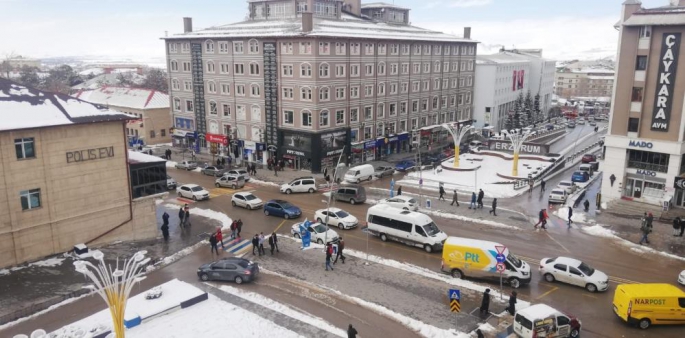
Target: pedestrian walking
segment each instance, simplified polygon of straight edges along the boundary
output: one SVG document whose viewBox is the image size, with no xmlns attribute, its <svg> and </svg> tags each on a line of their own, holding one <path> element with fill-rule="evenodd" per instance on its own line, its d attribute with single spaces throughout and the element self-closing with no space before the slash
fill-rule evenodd
<svg viewBox="0 0 685 338">
<path fill-rule="evenodd" d="M 476 329 L 476 331 L 475 331 L 477 335 L 477 337 L 475 338 L 485 338 L 481 330 L 480 329 Z"/>
<path fill-rule="evenodd" d="M 339 240 L 338 247 L 335 259 L 333 262 L 333 264 L 337 263 L 338 259 L 341 259 L 343 265 L 344 263 L 345 265 L 345 261 L 346 257 L 343 254 L 343 252 L 345 245 L 344 241 L 342 237 L 340 237 Z"/>
<path fill-rule="evenodd" d="M 572 221 L 573 210 L 572 206 L 568 206 L 568 226 L 570 229 Z"/>
<path fill-rule="evenodd" d="M 495 215 L 493 216 L 497 216 L 496 214 L 497 202 L 497 198 L 494 198 L 492 202 L 492 208 L 489 212 L 489 213 Z"/>
<path fill-rule="evenodd" d="M 356 329 L 351 325 L 353 324 L 349 324 L 347 332 L 348 338 L 356 338 L 358 333 Z"/>
<path fill-rule="evenodd" d="M 478 195 L 477 201 L 478 205 L 478 208 L 482 209 L 483 207 L 483 203 L 484 193 L 482 189 L 480 189 Z"/>
<path fill-rule="evenodd" d="M 169 238 L 169 216 L 167 212 L 164 212 L 163 216 L 162 214 L 163 223 L 161 227 L 161 230 L 165 241 L 167 241 Z"/>
<path fill-rule="evenodd" d="M 471 197 L 471 201 L 470 204 L 469 209 L 476 209 L 476 201 L 477 199 L 476 194 L 477 193 L 473 192 Z"/>
<path fill-rule="evenodd" d="M 685 222 L 681 220 L 680 224 L 680 228 L 679 237 L 683 237 L 684 231 L 685 233 Z"/>
<path fill-rule="evenodd" d="M 179 218 L 179 224 L 182 229 L 184 221 L 185 213 L 184 206 L 181 206 L 179 210 L 178 216 Z"/>
<path fill-rule="evenodd" d="M 233 220 L 230 226 L 231 233 L 230 237 L 231 239 L 235 239 L 236 236 L 237 222 L 236 220 Z"/>
<path fill-rule="evenodd" d="M 240 219 L 238 219 L 237 226 L 237 238 L 241 238 L 241 232 L 243 224 L 242 220 Z"/>
<path fill-rule="evenodd" d="M 269 236 L 268 241 L 268 243 L 270 248 L 270 252 L 273 257 L 275 245 L 274 238 L 275 240 L 274 236 Z"/>
<path fill-rule="evenodd" d="M 611 186 L 612 188 L 616 179 L 615 175 L 613 174 L 609 177 Z"/>
<path fill-rule="evenodd" d="M 535 180 L 531 179 L 529 181 L 529 194 L 532 194 L 534 186 L 534 181 Z"/>
<path fill-rule="evenodd" d="M 678 236 L 678 235 L 680 231 L 681 223 L 681 219 L 678 217 L 676 217 L 673 221 L 673 236 Z"/>
<path fill-rule="evenodd" d="M 252 254 L 255 255 L 255 251 L 256 249 L 259 253 L 259 238 L 258 234 L 255 234 L 253 237 L 251 242 L 253 246 L 252 250 Z"/>
<path fill-rule="evenodd" d="M 402 193 L 402 187 L 400 184 L 397 189 L 397 196 L 400 196 Z"/>
<path fill-rule="evenodd" d="M 649 233 L 653 232 L 652 231 L 652 223 L 647 220 L 641 228 L 640 230 L 641 230 L 643 235 L 639 242 L 640 246 L 644 243 L 650 244 L 648 237 Z M 648 214 L 651 215 L 651 214 L 652 213 Z"/>
<path fill-rule="evenodd" d="M 654 218 L 652 213 L 650 212 L 649 212 L 646 219 L 647 226 L 649 226 L 651 228 L 653 225 L 653 218 Z"/>
<path fill-rule="evenodd" d="M 264 243 L 265 239 L 263 232 L 261 232 L 258 239 L 259 249 L 258 251 L 260 256 L 263 255 L 265 255 Z"/>
<path fill-rule="evenodd" d="M 480 314 L 482 315 L 487 314 L 489 313 L 490 297 L 490 289 L 488 288 L 484 291 L 483 295 L 480 308 Z"/>
<path fill-rule="evenodd" d="M 334 270 L 332 266 L 331 265 L 331 261 L 333 249 L 331 244 L 329 242 L 326 247 L 326 256 L 325 263 L 326 271 L 330 270 Z"/>
<path fill-rule="evenodd" d="M 217 241 L 216 234 L 212 234 L 209 239 L 209 241 L 211 249 L 211 253 L 215 253 L 215 251 L 217 255 L 219 254 L 218 251 Z"/>
<path fill-rule="evenodd" d="M 587 212 L 589 211 L 589 208 L 590 204 L 588 200 L 589 199 L 586 199 L 583 204 L 584 206 L 584 211 Z"/>
<path fill-rule="evenodd" d="M 449 205 L 454 205 L 456 202 L 457 207 L 459 207 L 458 197 L 458 193 L 456 189 L 453 192 L 452 203 Z"/>
<path fill-rule="evenodd" d="M 188 227 L 191 226 L 190 219 L 189 207 L 186 204 L 186 206 L 184 209 L 184 227 Z"/>
<path fill-rule="evenodd" d="M 545 191 L 546 181 L 545 183 L 544 179 L 541 179 L 541 184 L 540 182 L 541 190 L 541 191 Z"/>
<path fill-rule="evenodd" d="M 226 249 L 225 248 L 223 240 L 223 235 L 221 227 L 218 227 L 216 234 L 216 236 L 218 243 L 220 243 L 222 247 L 222 249 Z"/>
<path fill-rule="evenodd" d="M 195 160 L 195 151 L 193 150 L 191 150 L 191 158 L 194 162 Z"/>
<path fill-rule="evenodd" d="M 546 229 L 546 225 L 547 221 L 546 220 L 548 217 L 546 210 L 544 208 L 540 210 L 539 215 L 539 222 L 535 224 L 534 228 L 537 228 L 539 224 L 541 227 L 541 229 Z"/>
<path fill-rule="evenodd" d="M 277 177 L 278 176 L 277 171 L 278 173 L 278 165 L 276 162 L 273 167 L 274 171 L 274 175 Z"/>
<path fill-rule="evenodd" d="M 439 188 L 439 199 L 437 200 L 443 200 L 444 202 L 445 198 L 444 197 L 445 191 L 442 183 L 440 183 Z"/>
<path fill-rule="evenodd" d="M 276 252 L 281 252 L 279 251 L 278 242 L 278 238 L 275 232 L 272 232 L 271 236 L 270 237 L 273 241 Z"/>
<path fill-rule="evenodd" d="M 516 311 L 517 296 L 517 292 L 516 291 L 512 291 L 509 298 L 509 306 L 505 309 L 512 315 L 514 315 Z"/>
</svg>

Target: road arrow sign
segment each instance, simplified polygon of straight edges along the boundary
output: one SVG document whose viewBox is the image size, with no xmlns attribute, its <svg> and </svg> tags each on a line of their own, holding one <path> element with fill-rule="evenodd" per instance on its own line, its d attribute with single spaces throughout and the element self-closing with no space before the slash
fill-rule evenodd
<svg viewBox="0 0 685 338">
<path fill-rule="evenodd" d="M 453 299 L 450 303 L 450 311 L 453 312 L 460 312 L 460 304 L 459 300 Z"/>
<path fill-rule="evenodd" d="M 496 255 L 496 259 L 498 263 L 504 263 L 506 259 L 506 257 L 502 254 L 500 253 Z"/>
</svg>

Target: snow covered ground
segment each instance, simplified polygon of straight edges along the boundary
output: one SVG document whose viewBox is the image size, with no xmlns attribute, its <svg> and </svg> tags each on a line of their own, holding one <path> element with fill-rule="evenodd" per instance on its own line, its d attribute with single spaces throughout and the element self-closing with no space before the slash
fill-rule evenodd
<svg viewBox="0 0 685 338">
<path fill-rule="evenodd" d="M 497 172 L 509 176 L 513 165 L 512 161 L 493 156 L 470 154 L 461 154 L 460 159 L 460 165 L 466 167 L 480 167 L 476 170 L 463 172 L 444 170 L 437 172 L 432 169 L 423 170 L 420 176 L 418 172 L 411 172 L 397 184 L 418 186 L 419 177 L 423 178 L 423 186 L 427 188 L 438 189 L 440 182 L 444 183 L 445 190 L 450 191 L 454 189 L 464 192 L 476 191 L 480 188 L 484 190 L 486 196 L 496 198 L 514 197 L 526 191 L 525 189 L 515 190 L 512 184 L 493 184 L 497 182 L 503 182 L 512 180 L 497 176 Z M 529 173 L 540 171 L 551 165 L 553 162 L 522 159 L 519 162 L 519 177 L 527 177 Z M 442 163 L 447 166 L 452 166 L 452 158 Z"/>
<path fill-rule="evenodd" d="M 233 221 L 229 216 L 223 213 L 208 209 L 194 208 L 189 209 L 191 222 L 193 216 L 200 216 L 208 218 L 219 221 L 222 225 L 222 230 L 226 231 L 230 231 L 230 226 Z M 176 204 L 169 203 L 164 206 L 173 209 L 177 209 L 179 206 Z"/>
<path fill-rule="evenodd" d="M 674 259 L 682 261 L 685 261 L 685 257 L 678 256 L 673 254 L 661 251 L 656 250 L 647 246 L 640 245 L 638 244 L 622 238 L 618 236 L 611 230 L 600 224 L 596 224 L 596 225 L 584 227 L 580 230 L 590 235 L 607 238 L 613 239 L 618 243 L 626 247 L 630 250 L 639 254 L 655 254 Z"/>
</svg>

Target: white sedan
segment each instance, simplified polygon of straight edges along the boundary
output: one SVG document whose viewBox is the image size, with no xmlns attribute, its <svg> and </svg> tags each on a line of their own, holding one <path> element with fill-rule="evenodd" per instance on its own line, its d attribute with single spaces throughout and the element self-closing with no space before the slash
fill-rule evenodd
<svg viewBox="0 0 685 338">
<path fill-rule="evenodd" d="M 387 204 L 393 207 L 400 209 L 413 211 L 417 211 L 419 206 L 417 201 L 413 198 L 403 195 L 399 195 L 401 196 L 397 196 L 390 198 L 383 199 L 377 202 L 380 204 Z"/>
<path fill-rule="evenodd" d="M 564 181 L 560 181 L 558 185 L 557 184 L 557 188 L 565 190 L 567 195 L 569 195 L 575 192 L 578 187 L 574 182 L 565 180 Z"/>
<path fill-rule="evenodd" d="M 312 223 L 307 229 L 311 235 L 311 242 L 315 242 L 319 244 L 323 244 L 327 242 L 339 242 L 339 237 L 337 232 L 320 223 Z M 291 234 L 296 238 L 301 238 L 300 229 L 300 225 L 305 222 L 299 222 L 294 224 L 291 228 Z"/>
<path fill-rule="evenodd" d="M 565 203 L 567 198 L 567 194 L 565 189 L 558 188 L 554 188 L 556 189 L 551 190 L 550 195 L 549 193 L 548 203 Z"/>
<path fill-rule="evenodd" d="M 557 257 L 555 258 L 543 258 L 540 262 L 539 270 L 547 282 L 551 282 L 558 281 L 582 287 L 591 292 L 604 291 L 608 289 L 608 276 L 604 273 L 593 268 L 581 261 L 576 259 L 565 257 Z"/>
<path fill-rule="evenodd" d="M 251 193 L 249 192 L 241 192 L 233 194 L 231 201 L 232 206 L 238 206 L 243 207 L 249 210 L 257 209 L 263 206 L 263 201 Z"/>
<path fill-rule="evenodd" d="M 201 200 L 210 199 L 209 192 L 202 187 L 198 185 L 194 184 L 186 184 L 177 188 L 177 194 L 181 197 L 192 199 L 196 201 Z"/>
<path fill-rule="evenodd" d="M 337 226 L 340 230 L 355 228 L 358 224 L 358 219 L 354 216 L 339 208 L 330 208 L 328 209 L 321 209 L 316 211 L 314 216 L 317 222 L 324 224 L 327 216 L 328 216 L 328 226 Z"/>
<path fill-rule="evenodd" d="M 678 283 L 683 284 L 681 285 L 685 285 L 685 270 L 683 270 L 680 274 L 678 279 Z"/>
</svg>

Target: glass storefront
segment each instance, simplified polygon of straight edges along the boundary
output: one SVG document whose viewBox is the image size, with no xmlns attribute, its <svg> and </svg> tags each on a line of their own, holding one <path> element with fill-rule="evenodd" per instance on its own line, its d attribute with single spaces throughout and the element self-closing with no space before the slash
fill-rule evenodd
<svg viewBox="0 0 685 338">
<path fill-rule="evenodd" d="M 654 177 L 649 177 L 645 175 L 628 174 L 625 182 L 623 193 L 624 196 L 632 198 L 662 198 L 665 193 L 665 179 Z"/>
</svg>

